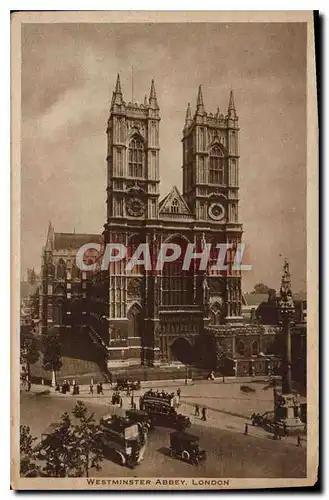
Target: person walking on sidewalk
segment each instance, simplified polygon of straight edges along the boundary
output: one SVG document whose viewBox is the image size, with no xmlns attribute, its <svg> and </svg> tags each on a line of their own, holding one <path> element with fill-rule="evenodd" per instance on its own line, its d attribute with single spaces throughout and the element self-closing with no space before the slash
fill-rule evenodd
<svg viewBox="0 0 329 500">
<path fill-rule="evenodd" d="M 206 421 L 207 420 L 206 413 L 206 407 L 203 407 L 202 410 L 202 415 L 201 419 L 202 421 Z"/>
<path fill-rule="evenodd" d="M 90 384 L 90 387 L 89 394 L 93 395 L 94 391 L 93 384 Z"/>
<path fill-rule="evenodd" d="M 200 415 L 200 411 L 199 411 L 200 409 L 198 404 L 196 404 L 195 407 L 195 412 L 194 416 L 195 416 L 199 417 Z"/>
<path fill-rule="evenodd" d="M 178 402 L 180 402 L 181 390 L 182 389 L 178 388 L 177 391 Z"/>
<path fill-rule="evenodd" d="M 103 387 L 102 382 L 99 382 L 99 394 L 104 395 L 103 391 Z"/>
</svg>

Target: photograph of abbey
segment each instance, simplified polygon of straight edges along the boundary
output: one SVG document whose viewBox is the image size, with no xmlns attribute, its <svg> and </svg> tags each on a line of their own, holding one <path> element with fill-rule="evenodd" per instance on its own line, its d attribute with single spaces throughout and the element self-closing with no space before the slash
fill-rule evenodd
<svg viewBox="0 0 329 500">
<path fill-rule="evenodd" d="M 306 374 L 307 352 L 306 228 L 306 23 L 22 23 L 21 260 L 21 421 L 35 436 L 44 433 L 45 415 L 59 422 L 60 412 L 70 411 L 75 399 L 81 400 L 98 416 L 116 407 L 135 409 L 140 397 L 140 411 L 151 411 L 154 398 L 178 398 L 179 411 L 188 416 L 213 456 L 203 467 L 200 477 L 306 477 Z M 160 474 L 160 465 L 167 476 L 193 477 L 194 472 L 157 449 L 168 437 L 160 425 L 158 437 L 152 437 L 137 475 Z M 163 244 L 180 247 L 178 257 L 164 262 L 162 269 L 148 269 L 141 263 L 128 269 L 126 265 L 141 245 L 147 246 L 153 263 Z M 127 255 L 102 269 L 100 263 L 108 244 L 123 245 Z M 100 476 L 133 475 L 108 462 Z M 77 263 L 77 254 L 83 245 L 95 246 L 84 253 L 84 263 L 95 268 L 83 271 Z M 219 441 L 228 443 L 219 469 L 215 457 Z M 207 268 L 200 270 L 198 256 L 210 244 Z M 195 254 L 187 269 L 183 266 L 186 250 L 192 243 Z M 223 270 L 214 269 L 223 245 L 227 246 Z M 243 247 L 242 270 L 233 266 L 239 249 Z M 234 436 L 244 434 L 249 448 Z M 42 393 L 38 400 L 30 397 L 33 392 Z M 235 456 L 224 455 L 232 446 Z M 273 442 L 263 438 L 272 434 Z"/>
</svg>

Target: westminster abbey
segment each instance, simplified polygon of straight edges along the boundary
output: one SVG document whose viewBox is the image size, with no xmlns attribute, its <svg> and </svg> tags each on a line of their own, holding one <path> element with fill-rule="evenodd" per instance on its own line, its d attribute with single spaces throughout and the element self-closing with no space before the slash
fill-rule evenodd
<svg viewBox="0 0 329 500">
<path fill-rule="evenodd" d="M 160 144 L 160 126 L 161 112 L 153 79 L 148 96 L 142 104 L 126 102 L 118 75 L 113 94 L 106 132 L 107 140 L 107 218 L 102 236 L 55 233 L 51 225 L 43 255 L 43 283 L 40 301 L 41 332 L 45 333 L 49 327 L 85 331 L 103 348 L 108 368 L 138 365 L 151 366 L 176 363 L 193 364 L 208 358 L 209 363 L 216 364 L 216 355 L 225 354 L 232 362 L 240 359 L 241 363 L 238 373 L 264 372 L 264 361 L 260 356 L 261 351 L 266 352 L 266 339 L 257 325 L 243 325 L 241 313 L 241 272 L 232 269 L 235 247 L 241 242 L 242 226 L 239 217 L 239 123 L 232 90 L 227 96 L 228 106 L 224 113 L 207 111 L 201 86 L 198 90 L 195 108 L 188 103 L 182 133 L 182 193 L 175 185 L 162 200 L 159 193 L 161 155 Z M 148 244 L 152 255 L 156 255 L 162 243 L 175 243 L 182 248 L 181 259 L 166 263 L 161 271 L 149 271 L 138 266 L 127 272 L 124 261 L 112 263 L 109 271 L 99 271 L 91 278 L 76 268 L 73 257 L 81 244 L 101 240 L 103 244 L 118 243 L 125 245 L 130 256 L 141 242 Z M 187 243 L 193 243 L 196 252 L 202 250 L 204 243 L 211 243 L 212 248 L 208 270 L 201 272 L 194 261 L 186 271 L 181 268 Z M 226 273 L 210 270 L 211 262 L 216 262 L 218 255 L 217 244 L 230 244 L 231 248 L 226 257 L 227 269 Z"/>
</svg>

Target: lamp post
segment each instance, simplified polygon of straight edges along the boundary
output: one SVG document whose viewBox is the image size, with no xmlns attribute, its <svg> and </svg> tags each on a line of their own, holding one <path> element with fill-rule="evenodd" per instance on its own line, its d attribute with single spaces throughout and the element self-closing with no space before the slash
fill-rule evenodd
<svg viewBox="0 0 329 500">
<path fill-rule="evenodd" d="M 186 363 L 185 368 L 186 366 L 185 377 L 185 385 L 189 384 L 188 383 L 188 366 Z"/>
</svg>

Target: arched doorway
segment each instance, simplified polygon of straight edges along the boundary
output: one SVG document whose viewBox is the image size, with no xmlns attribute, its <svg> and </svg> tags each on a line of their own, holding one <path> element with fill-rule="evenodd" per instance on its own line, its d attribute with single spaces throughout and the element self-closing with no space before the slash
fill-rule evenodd
<svg viewBox="0 0 329 500">
<path fill-rule="evenodd" d="M 175 340 L 171 346 L 170 349 L 171 361 L 178 361 L 184 364 L 192 364 L 194 360 L 194 351 L 192 346 L 188 340 L 183 337 L 180 337 Z"/>
</svg>

